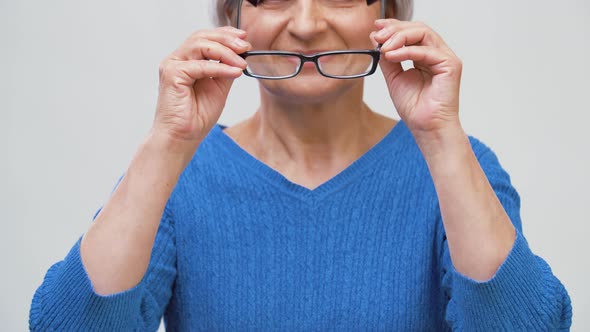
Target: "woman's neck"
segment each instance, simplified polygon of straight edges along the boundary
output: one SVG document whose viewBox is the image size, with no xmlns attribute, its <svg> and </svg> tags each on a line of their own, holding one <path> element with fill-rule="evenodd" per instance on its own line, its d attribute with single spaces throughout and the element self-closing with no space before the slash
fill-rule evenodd
<svg viewBox="0 0 590 332">
<path fill-rule="evenodd" d="M 361 156 L 384 137 L 395 124 L 395 121 L 375 113 L 363 102 L 363 85 L 359 83 L 342 95 L 307 103 L 302 100 L 289 101 L 269 94 L 261 89 L 261 105 L 258 111 L 249 119 L 233 127 L 227 129 L 226 133 L 244 149 L 258 159 L 279 172 L 292 181 L 309 188 L 315 188 L 339 173 Z"/>
</svg>

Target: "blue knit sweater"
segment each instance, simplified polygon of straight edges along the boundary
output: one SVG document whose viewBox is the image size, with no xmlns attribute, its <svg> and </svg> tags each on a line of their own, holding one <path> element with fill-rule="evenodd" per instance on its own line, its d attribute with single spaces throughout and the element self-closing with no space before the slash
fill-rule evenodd
<svg viewBox="0 0 590 332">
<path fill-rule="evenodd" d="M 509 255 L 491 280 L 478 282 L 460 274 L 452 266 L 435 190 L 425 162 L 407 126 L 401 121 L 385 138 L 344 171 L 312 191 L 293 183 L 243 150 L 216 125 L 181 176 L 166 206 L 156 238 L 148 270 L 142 281 L 132 289 L 109 296 L 96 295 L 81 262 L 79 239 L 64 260 L 52 265 L 33 298 L 29 322 L 31 330 L 88 331 L 156 331 L 163 314 L 168 331 L 232 330 L 330 331 L 386 330 L 403 331 L 494 331 L 498 330 L 531 331 L 568 330 L 571 323 L 571 304 L 567 292 L 545 261 L 532 253 L 522 232 L 518 195 L 493 152 L 478 140 L 470 137 L 472 147 L 493 188 L 517 229 L 517 238 Z"/>
</svg>

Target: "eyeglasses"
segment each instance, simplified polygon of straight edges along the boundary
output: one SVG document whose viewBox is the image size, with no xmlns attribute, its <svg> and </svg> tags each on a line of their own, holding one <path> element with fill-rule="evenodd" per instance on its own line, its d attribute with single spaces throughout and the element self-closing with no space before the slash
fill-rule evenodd
<svg viewBox="0 0 590 332">
<path fill-rule="evenodd" d="M 314 63 L 316 68 L 321 75 L 326 77 L 338 79 L 351 79 L 363 77 L 371 75 L 376 71 L 380 58 L 380 49 L 382 45 L 380 43 L 375 50 L 343 50 L 323 52 L 312 55 L 306 55 L 295 52 L 271 51 L 249 51 L 239 55 L 246 60 L 247 66 L 243 73 L 248 76 L 261 79 L 276 80 L 287 79 L 297 76 L 302 70 L 306 62 Z M 239 0 L 237 12 L 237 17 L 236 28 L 240 29 L 241 19 L 241 8 L 244 0 Z M 385 0 L 381 0 L 381 18 L 385 18 Z M 246 0 L 255 7 L 262 3 L 265 0 Z M 367 5 L 371 5 L 380 0 L 366 0 Z"/>
</svg>

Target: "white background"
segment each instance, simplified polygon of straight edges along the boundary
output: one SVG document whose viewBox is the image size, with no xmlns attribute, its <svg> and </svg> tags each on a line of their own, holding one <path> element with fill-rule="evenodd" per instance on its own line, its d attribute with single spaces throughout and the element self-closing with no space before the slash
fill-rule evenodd
<svg viewBox="0 0 590 332">
<path fill-rule="evenodd" d="M 2 268 L 0 287 L 0 329 L 7 331 L 26 331 L 31 298 L 50 265 L 62 259 L 73 244 L 87 228 L 96 209 L 103 204 L 151 125 L 157 93 L 157 70 L 159 61 L 174 49 L 194 30 L 211 27 L 208 0 L 129 1 L 0 0 L 0 210 L 1 214 L 0 253 Z M 414 18 L 425 22 L 438 31 L 464 62 L 461 112 L 463 125 L 467 132 L 481 139 L 496 152 L 521 195 L 524 232 L 534 252 L 546 259 L 570 293 L 573 302 L 575 331 L 590 331 L 590 261 L 588 257 L 590 166 L 589 106 L 590 4 L 584 0 L 456 1 L 417 0 Z M 232 124 L 252 113 L 257 105 L 257 86 L 251 78 L 240 78 L 234 86 L 221 123 Z M 395 117 L 382 77 L 378 74 L 368 79 L 366 98 L 370 107 Z"/>
</svg>

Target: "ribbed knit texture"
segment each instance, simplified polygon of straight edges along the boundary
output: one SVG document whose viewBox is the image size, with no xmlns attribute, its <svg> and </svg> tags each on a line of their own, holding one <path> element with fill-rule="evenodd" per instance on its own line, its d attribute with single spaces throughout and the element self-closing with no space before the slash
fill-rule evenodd
<svg viewBox="0 0 590 332">
<path fill-rule="evenodd" d="M 434 186 L 423 157 L 406 125 L 401 121 L 386 137 L 347 169 L 316 189 L 310 190 L 293 183 L 243 150 L 216 125 L 183 173 L 166 206 L 156 238 L 147 274 L 137 286 L 124 292 L 105 297 L 95 293 L 79 256 L 79 239 L 64 260 L 52 266 L 33 298 L 30 315 L 30 329 L 37 331 L 155 331 L 163 314 L 168 331 L 250 330 L 255 331 L 347 331 L 372 330 L 415 331 L 545 331 L 568 330 L 571 323 L 571 303 L 567 292 L 545 261 L 532 253 L 522 233 L 519 197 L 493 152 L 478 140 L 470 137 L 473 149 L 492 186 L 517 229 L 517 237 L 511 252 L 494 277 L 485 282 L 477 282 L 458 273 L 452 265 Z"/>
</svg>

